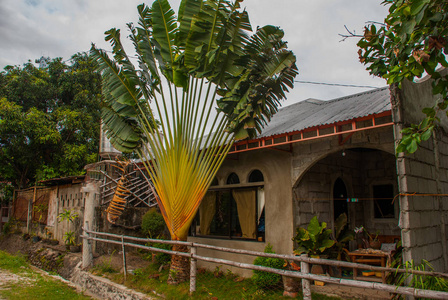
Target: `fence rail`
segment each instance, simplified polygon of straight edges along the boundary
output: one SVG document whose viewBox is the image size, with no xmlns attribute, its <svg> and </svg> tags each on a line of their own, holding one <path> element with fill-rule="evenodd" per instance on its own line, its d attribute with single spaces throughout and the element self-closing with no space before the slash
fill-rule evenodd
<svg viewBox="0 0 448 300">
<path fill-rule="evenodd" d="M 261 252 L 246 250 L 221 247 L 191 242 L 174 241 L 133 237 L 93 231 L 88 229 L 88 223 L 84 228 L 82 237 L 86 246 L 83 249 L 83 267 L 86 268 L 92 263 L 91 259 L 93 255 L 91 252 L 90 241 L 96 241 L 118 245 L 122 245 L 124 274 L 125 278 L 127 273 L 126 266 L 125 246 L 174 255 L 189 257 L 191 262 L 190 271 L 190 293 L 196 292 L 197 261 L 202 261 L 232 266 L 244 269 L 264 271 L 290 277 L 298 278 L 302 280 L 303 299 L 311 299 L 310 281 L 315 280 L 343 286 L 377 290 L 392 293 L 418 297 L 423 297 L 433 299 L 448 299 L 448 292 L 437 291 L 418 289 L 410 287 L 397 286 L 383 283 L 371 282 L 318 275 L 310 273 L 310 264 L 317 264 L 382 272 L 406 273 L 410 274 L 448 278 L 448 274 L 437 272 L 433 272 L 390 268 L 347 262 L 324 259 L 311 258 L 306 255 L 296 256 Z M 198 255 L 196 249 L 201 248 L 231 253 L 243 254 L 254 256 L 278 258 L 290 261 L 299 262 L 301 266 L 300 271 L 296 271 L 277 269 L 267 267 Z M 145 243 L 162 243 L 160 244 L 183 245 L 189 247 L 189 252 L 181 252 L 157 248 L 152 247 L 140 244 L 132 243 L 129 241 Z M 90 253 L 85 253 L 85 250 L 90 251 Z"/>
</svg>

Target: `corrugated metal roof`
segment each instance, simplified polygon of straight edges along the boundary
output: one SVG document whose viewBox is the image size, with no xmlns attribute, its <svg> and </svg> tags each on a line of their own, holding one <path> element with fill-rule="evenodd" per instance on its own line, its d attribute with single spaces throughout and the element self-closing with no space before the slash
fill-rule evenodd
<svg viewBox="0 0 448 300">
<path fill-rule="evenodd" d="M 389 87 L 385 87 L 361 93 L 343 97 L 327 101 L 312 99 L 308 99 L 280 109 L 274 116 L 258 137 L 266 137 L 286 133 L 303 130 L 311 127 L 320 126 L 367 116 L 380 113 L 391 110 Z"/>
</svg>

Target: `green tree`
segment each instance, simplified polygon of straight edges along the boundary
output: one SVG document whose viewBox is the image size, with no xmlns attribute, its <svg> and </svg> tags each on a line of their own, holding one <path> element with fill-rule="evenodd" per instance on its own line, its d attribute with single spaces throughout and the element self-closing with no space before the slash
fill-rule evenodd
<svg viewBox="0 0 448 300">
<path fill-rule="evenodd" d="M 47 68 L 39 69 L 29 62 L 25 64 L 23 68 L 15 66 L 7 66 L 0 75 L 0 180 L 7 180 L 13 182 L 16 187 L 23 188 L 37 181 L 56 177 L 82 174 L 85 164 L 95 161 L 99 142 L 100 111 L 99 106 L 101 94 L 101 77 L 95 71 L 95 63 L 85 54 L 80 53 L 73 56 L 70 64 L 63 62 L 61 58 L 50 60 Z"/>
<path fill-rule="evenodd" d="M 294 54 L 286 49 L 286 42 L 282 41 L 283 31 L 273 26 L 260 27 L 252 36 L 248 13 L 240 8 L 241 0 L 232 3 L 227 0 L 181 0 L 177 19 L 167 0 L 157 0 L 149 7 L 145 5 L 138 6 L 139 18 L 138 27 L 128 23 L 129 36 L 135 47 L 137 69 L 123 48 L 119 30 L 113 29 L 106 32 L 106 40 L 112 43 L 114 59 L 110 59 L 105 51 L 92 47 L 92 54 L 96 58 L 103 76 L 103 102 L 102 117 L 110 140 L 117 149 L 126 152 L 135 151 L 142 159 L 156 189 L 160 208 L 173 240 L 186 240 L 189 228 L 201 201 L 233 142 L 237 139 L 253 137 L 269 120 L 276 111 L 288 88 L 292 88 L 297 71 Z M 188 259 L 175 255 L 172 261 L 169 282 L 176 283 L 188 278 Z M 186 251 L 185 247 L 175 246 L 173 250 Z M 160 127 L 155 121 L 156 117 L 160 122 Z"/>
<path fill-rule="evenodd" d="M 400 84 L 405 79 L 412 81 L 416 78 L 420 78 L 425 72 L 435 80 L 433 86 L 433 94 L 441 94 L 441 100 L 432 107 L 426 108 L 422 111 L 427 116 L 420 124 L 416 124 L 403 130 L 403 137 L 396 151 L 414 153 L 421 142 L 430 138 L 438 119 L 438 112 L 446 113 L 448 105 L 448 76 L 442 76 L 438 69 L 441 66 L 448 67 L 448 63 L 446 59 L 446 50 L 448 30 L 448 2 L 443 0 L 385 0 L 382 4 L 390 6 L 388 15 L 385 19 L 383 24 L 373 23 L 365 27 L 363 38 L 358 43 L 360 60 L 372 74 L 386 79 L 389 84 Z"/>
</svg>

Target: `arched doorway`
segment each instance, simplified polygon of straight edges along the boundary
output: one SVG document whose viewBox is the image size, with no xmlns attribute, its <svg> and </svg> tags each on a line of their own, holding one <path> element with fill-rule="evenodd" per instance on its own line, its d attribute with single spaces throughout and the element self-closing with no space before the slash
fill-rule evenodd
<svg viewBox="0 0 448 300">
<path fill-rule="evenodd" d="M 348 197 L 347 189 L 345 184 L 343 180 L 339 177 L 338 177 L 335 182 L 333 188 L 333 221 L 335 221 L 340 215 L 344 213 L 348 216 L 349 215 L 347 199 Z"/>
<path fill-rule="evenodd" d="M 399 207 L 397 202 L 392 203 L 393 197 L 397 194 L 395 159 L 394 155 L 381 150 L 365 148 L 350 148 L 343 151 L 336 151 L 319 160 L 306 171 L 301 176 L 294 188 L 294 227 L 306 227 L 313 216 L 318 216 L 319 220 L 327 223 L 329 228 L 334 228 L 335 221 L 340 214 L 346 213 L 348 218 L 348 227 L 352 229 L 361 225 L 371 232 L 378 232 L 382 235 L 399 235 L 398 216 Z"/>
</svg>

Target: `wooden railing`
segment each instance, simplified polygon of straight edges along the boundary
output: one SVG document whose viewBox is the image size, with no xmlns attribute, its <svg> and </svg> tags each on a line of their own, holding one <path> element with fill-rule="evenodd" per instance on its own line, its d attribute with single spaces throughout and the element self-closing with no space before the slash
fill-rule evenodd
<svg viewBox="0 0 448 300">
<path fill-rule="evenodd" d="M 89 226 L 87 221 L 83 230 L 83 269 L 91 266 L 93 259 L 91 241 L 96 241 L 118 245 L 122 245 L 124 275 L 126 280 L 126 246 L 174 255 L 190 257 L 190 293 L 196 292 L 197 260 L 208 262 L 232 266 L 244 269 L 264 271 L 290 277 L 298 278 L 302 280 L 302 285 L 303 299 L 311 299 L 310 281 L 315 280 L 337 285 L 382 291 L 397 294 L 413 296 L 417 298 L 444 299 L 448 299 L 448 292 L 426 290 L 409 287 L 398 286 L 382 283 L 362 281 L 318 275 L 310 273 L 310 264 L 316 264 L 348 268 L 368 270 L 379 272 L 386 272 L 405 273 L 417 275 L 433 276 L 448 279 L 448 274 L 444 273 L 390 268 L 332 260 L 311 258 L 306 255 L 297 256 L 277 254 L 221 247 L 190 242 L 140 238 L 92 231 L 88 229 Z M 256 256 L 278 258 L 299 263 L 301 267 L 300 271 L 296 271 L 277 269 L 245 263 L 197 255 L 197 248 L 201 248 L 231 253 L 242 254 Z M 135 243 L 134 242 L 144 243 L 179 244 L 185 245 L 189 248 L 189 252 L 181 252 L 157 248 Z"/>
</svg>

